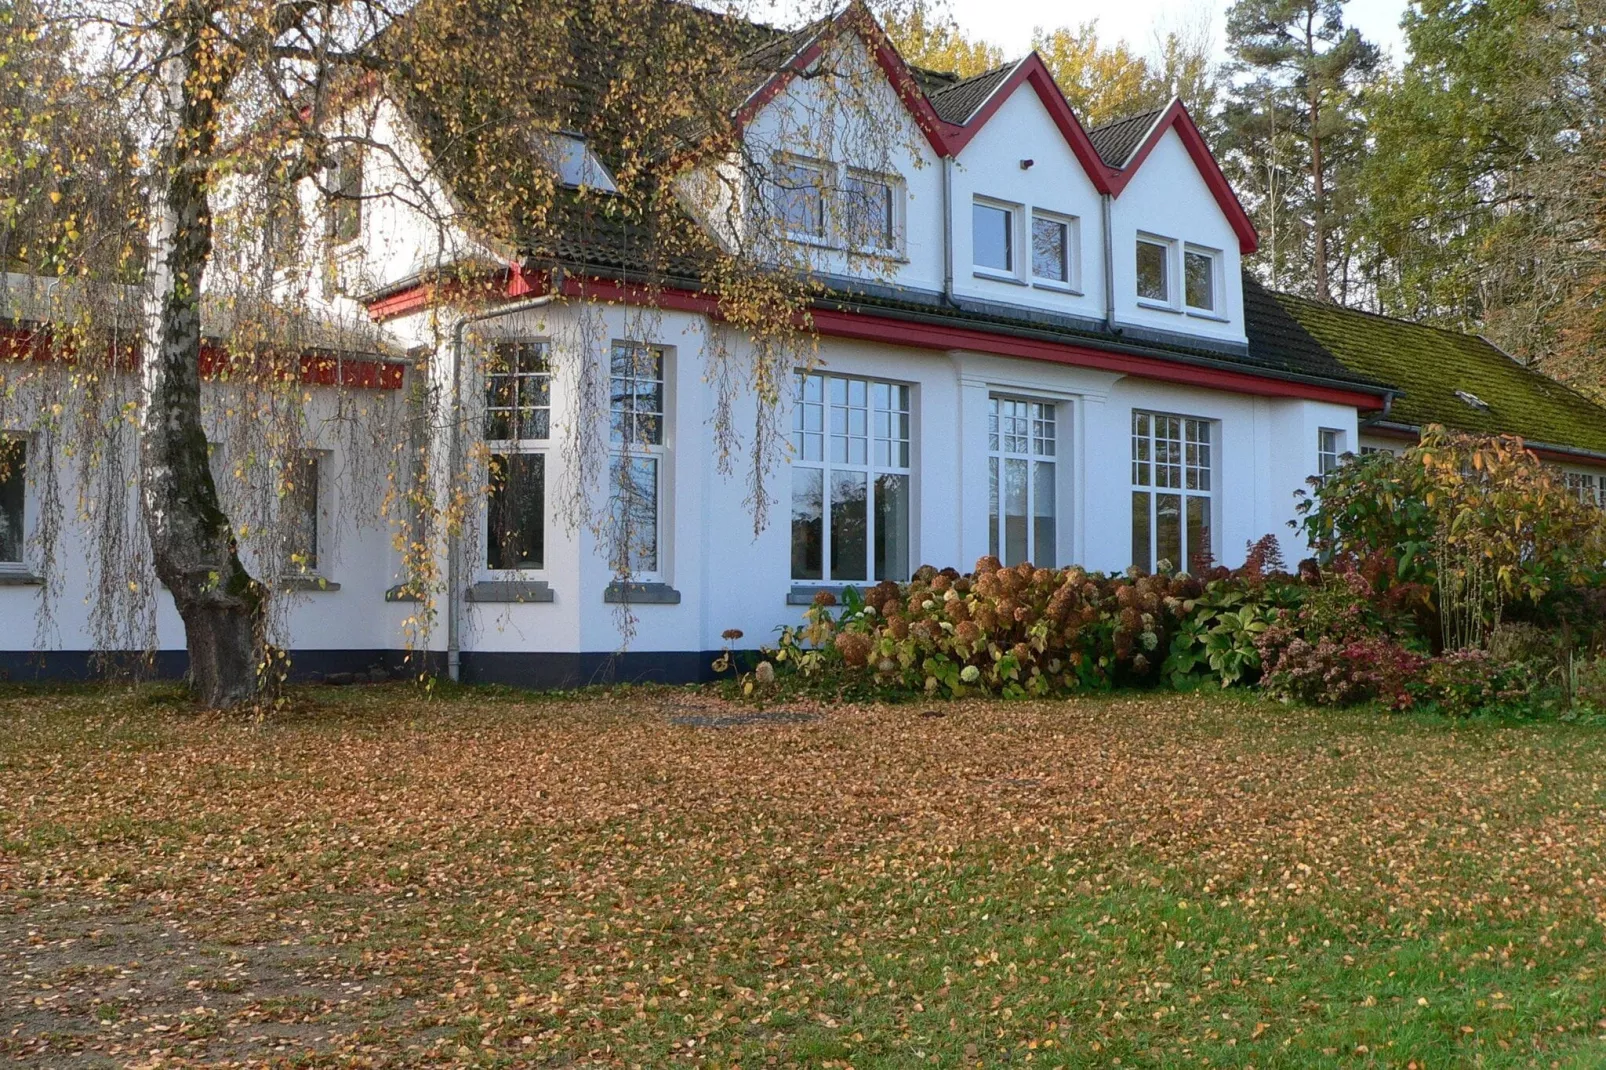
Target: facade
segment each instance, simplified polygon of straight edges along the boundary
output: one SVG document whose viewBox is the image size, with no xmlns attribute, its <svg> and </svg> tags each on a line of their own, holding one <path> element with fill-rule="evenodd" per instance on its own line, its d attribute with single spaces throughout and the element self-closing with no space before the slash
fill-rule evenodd
<svg viewBox="0 0 1606 1070">
<path fill-rule="evenodd" d="M 760 473 L 774 505 L 767 524 L 755 525 L 751 473 L 721 470 L 710 428 L 722 400 L 708 373 L 713 348 L 739 362 L 745 347 L 689 278 L 644 293 L 632 284 L 629 250 L 528 255 L 512 237 L 463 232 L 454 242 L 464 261 L 488 262 L 494 292 L 469 311 L 439 301 L 427 273 L 439 266 L 428 219 L 396 197 L 388 168 L 420 154 L 404 109 L 381 100 L 373 129 L 395 142 L 395 156 L 360 163 L 361 209 L 342 212 L 327 311 L 377 323 L 389 354 L 353 377 L 377 423 L 408 427 L 407 393 L 468 416 L 422 421 L 441 471 L 471 470 L 468 517 L 452 537 L 435 531 L 449 566 L 432 583 L 425 616 L 394 526 L 372 522 L 374 491 L 330 402 L 313 404 L 309 444 L 319 463 L 298 508 L 317 522 L 316 566 L 289 577 L 285 627 L 299 672 L 394 667 L 411 648 L 465 680 L 562 687 L 607 679 L 701 679 L 732 628 L 756 648 L 822 591 L 905 579 L 922 563 L 966 569 L 981 556 L 1109 571 L 1240 563 L 1248 543 L 1273 532 L 1293 557 L 1295 492 L 1342 457 L 1410 432 L 1414 394 L 1440 382 L 1434 370 L 1419 384 L 1411 360 L 1435 361 L 1384 336 L 1350 345 L 1345 320 L 1257 288 L 1240 267 L 1257 236 L 1181 104 L 1086 132 L 1035 55 L 968 81 L 907 68 L 862 10 L 772 44 L 744 111 L 749 156 L 770 162 L 766 177 L 741 188 L 770 210 L 826 288 L 813 311 L 818 347 L 792 371 L 781 413 L 788 448 Z M 47 578 L 29 553 L 38 465 L 29 457 L 0 488 L 0 668 L 16 676 L 80 672 L 99 647 L 84 575 L 61 580 L 51 631 L 40 630 L 34 606 Z M 821 111 L 818 82 L 793 76 L 825 51 L 871 80 L 898 124 L 869 160 L 851 135 L 811 136 L 799 127 Z M 1606 414 L 1566 391 L 1576 422 L 1547 440 L 1578 473 L 1606 486 Z M 580 139 L 563 139 L 556 166 L 564 183 L 607 195 L 609 167 Z M 735 214 L 694 173 L 681 190 L 689 221 L 717 233 Z M 155 634 L 165 668 L 182 668 L 183 633 L 169 600 L 157 598 Z M 730 426 L 754 426 L 756 401 L 736 396 Z M 8 431 L 13 454 L 34 447 L 20 423 Z"/>
</svg>

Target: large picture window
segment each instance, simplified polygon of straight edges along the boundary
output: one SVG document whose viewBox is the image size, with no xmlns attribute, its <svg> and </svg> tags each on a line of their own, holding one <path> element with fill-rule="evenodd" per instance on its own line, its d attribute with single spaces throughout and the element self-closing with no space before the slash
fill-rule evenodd
<svg viewBox="0 0 1606 1070">
<path fill-rule="evenodd" d="M 25 537 L 25 501 L 27 446 L 25 439 L 0 437 L 0 568 L 20 568 L 24 561 Z"/>
<path fill-rule="evenodd" d="M 610 567 L 616 572 L 638 579 L 656 579 L 661 572 L 660 504 L 664 434 L 664 351 L 658 347 L 633 342 L 615 341 L 610 355 L 610 435 L 613 451 L 610 463 L 610 515 L 613 526 Z"/>
<path fill-rule="evenodd" d="M 1164 563 L 1175 569 L 1195 570 L 1215 554 L 1212 536 L 1213 491 L 1212 422 L 1197 418 L 1134 410 L 1132 417 L 1132 562 L 1145 571 L 1153 571 Z"/>
<path fill-rule="evenodd" d="M 1056 407 L 1051 403 L 996 396 L 989 398 L 989 553 L 1009 566 L 1028 561 L 1045 568 L 1056 568 Z"/>
<path fill-rule="evenodd" d="M 497 571 L 542 570 L 544 566 L 546 460 L 551 428 L 551 376 L 547 343 L 537 341 L 511 341 L 495 345 L 487 372 L 487 404 L 484 436 L 490 453 L 486 521 L 486 568 Z"/>
<path fill-rule="evenodd" d="M 794 415 L 792 481 L 792 579 L 840 583 L 866 583 L 885 579 L 908 580 L 910 569 L 911 466 L 910 461 L 910 388 L 902 384 L 815 374 L 802 376 Z"/>
</svg>

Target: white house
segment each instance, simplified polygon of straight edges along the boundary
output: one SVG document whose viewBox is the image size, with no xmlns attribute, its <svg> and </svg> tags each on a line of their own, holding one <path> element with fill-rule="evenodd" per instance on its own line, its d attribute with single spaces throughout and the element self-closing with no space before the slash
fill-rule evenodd
<svg viewBox="0 0 1606 1070">
<path fill-rule="evenodd" d="M 708 371 L 711 345 L 741 360 L 745 346 L 689 278 L 638 286 L 627 244 L 529 252 L 511 235 L 457 234 L 464 263 L 484 263 L 493 294 L 468 311 L 441 299 L 431 221 L 388 190 L 400 161 L 420 156 L 403 109 L 381 100 L 374 131 L 395 142 L 396 156 L 365 156 L 331 256 L 330 315 L 364 312 L 389 340 L 345 385 L 372 396 L 371 419 L 407 426 L 406 382 L 472 418 L 424 421 L 440 472 L 479 471 L 433 489 L 474 498 L 458 534 L 435 533 L 449 566 L 428 582 L 411 576 L 394 531 L 371 518 L 373 493 L 333 418 L 312 422 L 318 472 L 299 508 L 318 519 L 315 566 L 290 597 L 284 623 L 298 671 L 335 672 L 396 665 L 410 649 L 465 680 L 562 687 L 608 678 L 701 679 L 732 628 L 755 648 L 821 591 L 906 579 L 920 563 L 968 569 L 980 556 L 1106 570 L 1239 562 L 1248 543 L 1274 532 L 1295 557 L 1295 492 L 1341 456 L 1414 426 L 1388 420 L 1410 394 L 1319 338 L 1278 298 L 1246 282 L 1240 259 L 1257 247 L 1254 229 L 1182 104 L 1085 131 L 1035 54 L 970 80 L 909 69 L 861 8 L 798 34 L 774 37 L 742 113 L 748 156 L 770 163 L 762 183 L 740 173 L 689 175 L 681 191 L 689 218 L 726 241 L 742 241 L 740 197 L 766 205 L 827 288 L 812 310 L 819 346 L 793 372 L 781 414 L 791 438 L 761 475 L 776 504 L 770 524 L 754 531 L 751 473 L 721 471 L 710 428 L 717 406 L 734 403 L 730 426 L 751 427 L 760 415 L 753 397 L 722 398 Z M 37 464 L 31 454 L 0 487 L 0 668 L 14 675 L 79 673 L 109 640 L 95 630 L 84 573 L 60 578 L 51 631 L 40 631 L 34 606 L 49 579 L 29 553 Z M 806 125 L 828 107 L 818 80 L 796 77 L 825 52 L 876 82 L 900 128 L 881 132 L 871 153 L 846 121 L 823 136 Z M 1577 398 L 1575 434 L 1547 444 L 1570 466 L 1606 484 L 1606 414 Z M 582 139 L 550 139 L 561 178 L 605 197 L 610 172 Z M 153 630 L 164 669 L 181 668 L 184 637 L 170 601 L 158 597 Z M 556 499 L 589 484 L 599 525 L 582 523 Z M 28 424 L 12 412 L 12 451 L 29 448 Z"/>
</svg>

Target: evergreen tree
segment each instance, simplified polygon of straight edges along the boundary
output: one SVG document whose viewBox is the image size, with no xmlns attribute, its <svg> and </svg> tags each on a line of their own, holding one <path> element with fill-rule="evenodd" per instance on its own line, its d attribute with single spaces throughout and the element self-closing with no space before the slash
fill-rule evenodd
<svg viewBox="0 0 1606 1070">
<path fill-rule="evenodd" d="M 1379 50 L 1343 22 L 1342 0 L 1237 0 L 1228 14 L 1228 46 L 1242 80 L 1226 115 L 1230 158 L 1253 202 L 1253 210 L 1267 243 L 1268 276 L 1275 285 L 1292 285 L 1324 300 L 1334 300 L 1335 267 L 1341 297 L 1348 297 L 1358 282 L 1351 248 L 1344 244 L 1335 257 L 1334 236 L 1345 232 L 1356 203 L 1348 181 L 1365 152 L 1358 115 L 1362 94 L 1379 67 Z"/>
</svg>

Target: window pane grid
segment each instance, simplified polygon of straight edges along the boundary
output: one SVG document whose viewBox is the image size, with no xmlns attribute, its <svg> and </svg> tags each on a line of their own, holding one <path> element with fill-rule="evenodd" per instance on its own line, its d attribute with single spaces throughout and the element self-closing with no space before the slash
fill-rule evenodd
<svg viewBox="0 0 1606 1070">
<path fill-rule="evenodd" d="M 818 374 L 801 376 L 793 420 L 793 579 L 860 583 L 909 577 L 911 395 L 907 385 Z"/>
<path fill-rule="evenodd" d="M 610 434 L 612 442 L 638 445 L 661 445 L 663 440 L 663 354 L 660 348 L 626 342 L 615 342 L 611 354 L 610 395 L 611 417 Z"/>
<path fill-rule="evenodd" d="M 1056 566 L 1056 471 L 1054 463 L 1055 413 L 1054 404 L 1000 396 L 989 397 L 989 553 L 1010 566 L 1029 561 L 1043 567 Z"/>
<path fill-rule="evenodd" d="M 546 343 L 523 341 L 499 344 L 493 349 L 491 365 L 488 369 L 485 438 L 491 442 L 546 441 L 550 436 L 551 380 Z"/>
<path fill-rule="evenodd" d="M 1174 569 L 1193 570 L 1212 552 L 1212 422 L 1191 417 L 1136 411 L 1132 415 L 1132 563 L 1149 572 L 1164 562 Z"/>
</svg>

